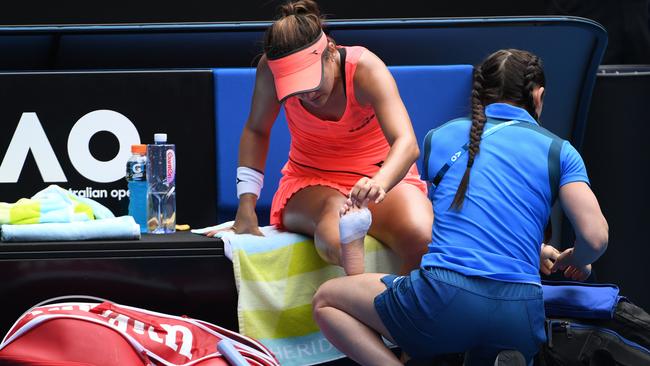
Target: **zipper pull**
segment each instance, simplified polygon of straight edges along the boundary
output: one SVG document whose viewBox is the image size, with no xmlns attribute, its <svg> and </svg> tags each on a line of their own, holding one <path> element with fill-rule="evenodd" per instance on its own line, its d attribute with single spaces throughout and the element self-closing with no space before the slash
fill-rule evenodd
<svg viewBox="0 0 650 366">
<path fill-rule="evenodd" d="M 573 337 L 573 331 L 572 331 L 570 322 L 566 321 L 562 321 L 561 325 L 565 330 L 568 339 L 572 339 Z"/>
</svg>

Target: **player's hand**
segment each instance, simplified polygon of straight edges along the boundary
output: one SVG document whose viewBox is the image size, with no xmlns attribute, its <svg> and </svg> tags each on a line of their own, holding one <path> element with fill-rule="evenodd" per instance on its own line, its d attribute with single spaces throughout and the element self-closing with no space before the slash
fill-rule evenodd
<svg viewBox="0 0 650 366">
<path fill-rule="evenodd" d="M 386 194 L 385 190 L 378 182 L 371 178 L 363 177 L 352 187 L 349 197 L 355 205 L 361 207 L 365 203 L 373 201 L 376 204 L 380 203 L 385 198 Z"/>
<path fill-rule="evenodd" d="M 206 233 L 206 236 L 211 237 L 215 236 L 217 233 L 225 231 L 231 231 L 237 234 L 250 234 L 258 236 L 264 236 L 260 229 L 259 229 L 257 216 L 255 212 L 250 210 L 244 210 L 238 209 L 235 220 L 234 224 L 230 227 L 223 228 L 218 230 L 213 230 Z"/>
</svg>

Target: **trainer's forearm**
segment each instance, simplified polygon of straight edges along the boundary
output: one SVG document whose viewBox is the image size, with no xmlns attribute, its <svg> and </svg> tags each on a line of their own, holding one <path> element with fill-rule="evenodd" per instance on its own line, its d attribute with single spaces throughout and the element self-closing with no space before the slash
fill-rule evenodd
<svg viewBox="0 0 650 366">
<path fill-rule="evenodd" d="M 591 264 L 597 260 L 605 251 L 608 245 L 608 225 L 604 218 L 602 218 L 602 222 L 594 222 L 589 229 L 582 232 L 578 231 L 576 234 L 576 240 L 574 244 L 573 261 L 578 265 L 586 265 Z"/>
</svg>

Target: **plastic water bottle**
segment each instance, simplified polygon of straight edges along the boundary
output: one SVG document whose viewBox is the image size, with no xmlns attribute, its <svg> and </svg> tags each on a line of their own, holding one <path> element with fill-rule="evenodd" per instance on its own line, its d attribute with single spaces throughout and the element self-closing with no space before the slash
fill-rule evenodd
<svg viewBox="0 0 650 366">
<path fill-rule="evenodd" d="M 147 183 L 146 176 L 147 146 L 142 144 L 131 145 L 131 151 L 133 155 L 129 158 L 126 164 L 126 177 L 128 188 L 129 196 L 128 215 L 132 216 L 139 225 L 141 233 L 147 232 Z"/>
<path fill-rule="evenodd" d="M 147 225 L 148 233 L 159 234 L 175 233 L 176 215 L 175 176 L 176 166 L 175 145 L 171 144 L 167 144 L 167 134 L 159 133 L 154 135 L 154 144 L 147 146 Z"/>
</svg>

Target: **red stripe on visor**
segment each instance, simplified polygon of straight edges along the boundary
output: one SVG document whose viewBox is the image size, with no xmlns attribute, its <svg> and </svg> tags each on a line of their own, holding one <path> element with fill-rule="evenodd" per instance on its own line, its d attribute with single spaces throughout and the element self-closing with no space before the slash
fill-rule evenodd
<svg viewBox="0 0 650 366">
<path fill-rule="evenodd" d="M 322 31 L 318 39 L 308 45 L 281 57 L 273 59 L 268 59 L 268 64 L 274 77 L 277 98 L 281 102 L 288 97 L 297 94 L 317 90 L 320 86 L 323 75 L 323 67 L 322 56 L 324 51 L 327 46 L 328 40 Z"/>
</svg>

